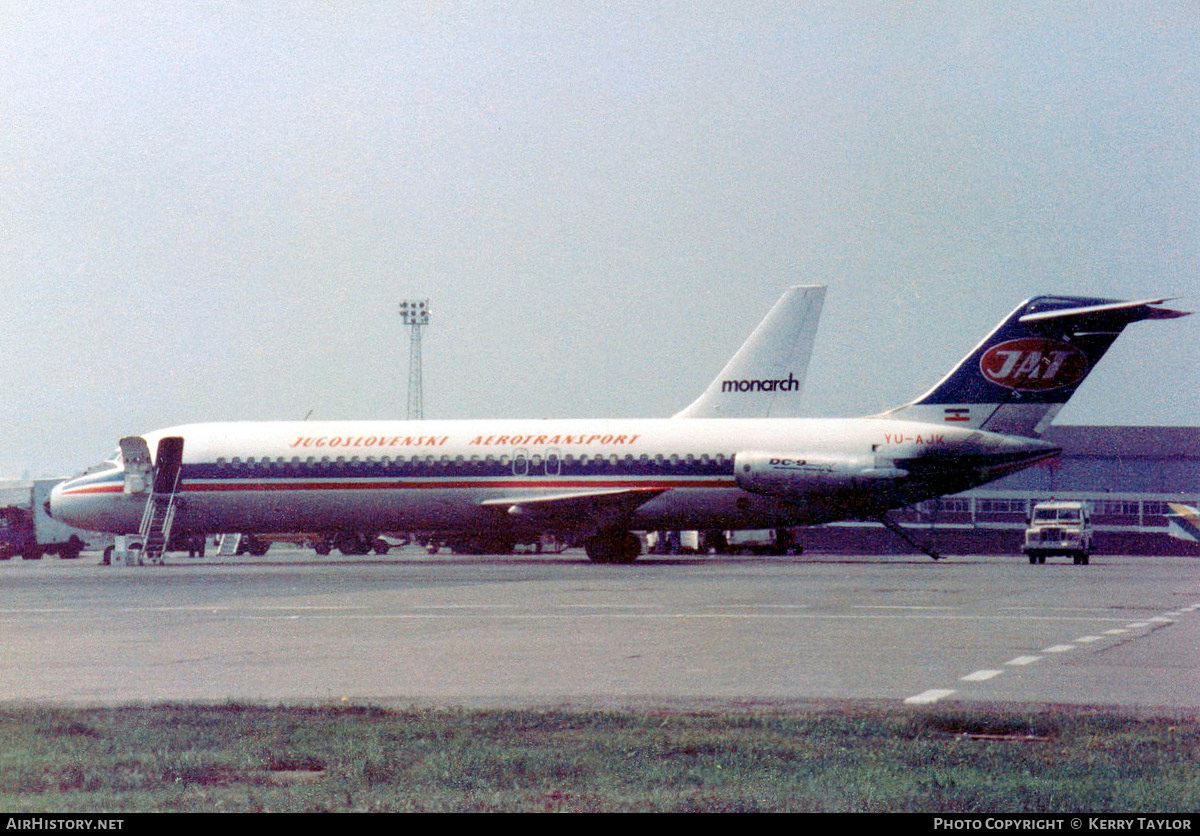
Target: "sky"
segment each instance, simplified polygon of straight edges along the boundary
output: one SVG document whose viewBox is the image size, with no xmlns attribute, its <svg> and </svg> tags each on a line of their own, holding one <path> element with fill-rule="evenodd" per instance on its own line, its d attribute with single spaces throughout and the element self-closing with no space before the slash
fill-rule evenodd
<svg viewBox="0 0 1200 836">
<path fill-rule="evenodd" d="M 805 395 L 806 415 L 868 415 L 919 397 L 1023 299 L 1045 293 L 1132 299 L 1179 295 L 1181 308 L 1200 311 L 1200 13 L 1197 3 L 1064 3 L 680 2 L 116 2 L 2 0 L 0 21 L 0 476 L 72 474 L 110 453 L 121 436 L 194 421 L 404 418 L 410 341 L 397 313 L 400 300 L 429 298 L 431 318 L 422 340 L 425 418 L 669 417 L 703 390 L 788 285 L 829 286 Z M 1132 325 L 1056 420 L 1063 424 L 1200 424 L 1200 316 Z"/>
</svg>

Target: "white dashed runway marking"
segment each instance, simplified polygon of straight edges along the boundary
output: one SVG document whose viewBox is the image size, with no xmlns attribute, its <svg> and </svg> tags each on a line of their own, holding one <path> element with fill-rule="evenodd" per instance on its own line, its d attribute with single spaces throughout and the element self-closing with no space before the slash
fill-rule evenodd
<svg viewBox="0 0 1200 836">
<path fill-rule="evenodd" d="M 937 689 L 933 689 L 908 698 L 904 700 L 905 703 L 914 705 L 925 704 L 931 704 L 955 693 L 955 690 Z"/>
<path fill-rule="evenodd" d="M 976 682 L 989 680 L 1001 674 L 1003 670 L 980 670 L 959 678 L 963 681 L 967 681 Z"/>
<path fill-rule="evenodd" d="M 1023 666 L 1032 664 L 1039 661 L 1044 657 L 1038 656 L 1020 656 L 1006 662 L 1005 665 L 1012 666 Z"/>
<path fill-rule="evenodd" d="M 1075 639 L 1072 643 L 1052 645 L 1041 650 L 1041 654 L 1062 654 L 1079 649 L 1079 645 L 1093 645 L 1098 642 L 1102 642 L 1106 637 L 1113 638 L 1152 628 L 1144 635 L 1147 635 L 1155 629 L 1177 623 L 1173 617 L 1200 609 L 1200 604 L 1194 604 L 1188 607 L 1127 624 L 1124 628 L 1114 628 L 1106 631 L 1101 635 L 1088 635 Z M 933 703 L 957 693 L 954 689 L 930 689 L 905 699 L 903 703 L 916 705 Z M 991 681 L 1002 673 L 1004 669 L 982 669 L 960 677 L 958 681 L 975 683 Z M 1007 667 L 1019 667 L 1033 665 L 1047 657 L 1041 655 L 1018 656 L 1003 663 Z"/>
</svg>

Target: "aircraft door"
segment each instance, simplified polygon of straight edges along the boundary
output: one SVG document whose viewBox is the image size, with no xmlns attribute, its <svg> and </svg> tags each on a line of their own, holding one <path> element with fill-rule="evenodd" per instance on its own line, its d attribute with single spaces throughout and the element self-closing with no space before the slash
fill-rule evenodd
<svg viewBox="0 0 1200 836">
<path fill-rule="evenodd" d="M 157 449 L 154 486 L 154 494 L 166 494 L 173 493 L 176 487 L 181 469 L 184 440 L 182 437 L 165 437 L 160 440 Z"/>
<path fill-rule="evenodd" d="M 139 436 L 121 438 L 119 444 L 125 469 L 124 494 L 138 494 L 147 492 L 150 485 L 153 471 L 148 445 L 145 439 Z"/>
</svg>

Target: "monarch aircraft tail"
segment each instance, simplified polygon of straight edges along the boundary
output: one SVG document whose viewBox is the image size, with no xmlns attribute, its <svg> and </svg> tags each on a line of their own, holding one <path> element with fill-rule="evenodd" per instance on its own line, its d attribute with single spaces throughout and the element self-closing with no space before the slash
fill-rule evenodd
<svg viewBox="0 0 1200 836">
<path fill-rule="evenodd" d="M 1042 433 L 1127 325 L 1140 320 L 1174 318 L 1190 313 L 1161 307 L 1167 298 L 1129 302 L 1089 297 L 1041 296 L 1023 302 L 961 362 L 931 390 L 912 403 L 891 410 L 877 417 L 951 425 L 1010 435 L 1037 437 Z"/>
<path fill-rule="evenodd" d="M 678 418 L 760 418 L 799 417 L 799 403 L 821 313 L 826 286 L 795 286 L 788 289 L 720 373 L 699 398 L 673 417 Z"/>
</svg>

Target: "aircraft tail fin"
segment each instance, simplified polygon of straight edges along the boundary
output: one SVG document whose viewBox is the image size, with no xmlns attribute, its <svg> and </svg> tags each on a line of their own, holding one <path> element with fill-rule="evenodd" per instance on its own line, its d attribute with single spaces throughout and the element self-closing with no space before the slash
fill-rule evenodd
<svg viewBox="0 0 1200 836">
<path fill-rule="evenodd" d="M 1097 298 L 1041 296 L 1022 303 L 952 371 L 920 399 L 882 414 L 888 418 L 933 423 L 946 423 L 998 433 L 1039 437 L 1126 326 L 1139 320 L 1181 317 L 1189 313 L 1161 307 L 1168 298 L 1129 302 Z"/>
<path fill-rule="evenodd" d="M 1171 536 L 1185 541 L 1200 542 L 1200 512 L 1197 508 L 1176 503 L 1168 503 L 1172 513 L 1167 514 L 1168 524 L 1168 532 Z"/>
<path fill-rule="evenodd" d="M 825 293 L 826 286 L 796 286 L 788 289 L 721 372 L 700 397 L 673 417 L 678 418 L 745 418 L 796 417 L 799 413 L 799 402 L 808 365 L 810 360 Z"/>
</svg>

